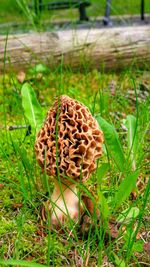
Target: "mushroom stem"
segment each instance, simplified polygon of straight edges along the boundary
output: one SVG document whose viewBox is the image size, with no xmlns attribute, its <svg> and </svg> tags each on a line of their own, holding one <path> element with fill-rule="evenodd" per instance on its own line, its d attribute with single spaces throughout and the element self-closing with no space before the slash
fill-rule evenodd
<svg viewBox="0 0 150 267">
<path fill-rule="evenodd" d="M 75 220 L 75 221 L 79 220 L 82 209 L 82 206 L 80 202 L 80 199 L 77 193 L 77 189 L 76 184 L 72 184 L 66 185 L 62 183 L 55 180 L 54 189 L 53 193 L 51 197 L 51 204 L 49 208 L 51 209 L 51 221 L 53 225 L 57 225 L 63 223 L 66 219 L 66 218 Z"/>
</svg>

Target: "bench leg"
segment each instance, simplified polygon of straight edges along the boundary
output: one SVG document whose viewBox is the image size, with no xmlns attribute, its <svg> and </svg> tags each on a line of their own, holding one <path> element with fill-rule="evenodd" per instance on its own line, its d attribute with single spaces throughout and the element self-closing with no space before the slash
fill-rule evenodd
<svg viewBox="0 0 150 267">
<path fill-rule="evenodd" d="M 88 21 L 89 19 L 86 14 L 86 9 L 84 4 L 80 4 L 79 8 L 80 20 L 81 21 Z"/>
<path fill-rule="evenodd" d="M 110 10 L 111 0 L 106 0 L 106 4 L 105 15 L 103 19 L 104 26 L 105 25 L 109 25 L 110 23 Z"/>
<path fill-rule="evenodd" d="M 141 20 L 144 20 L 145 19 L 144 14 L 144 0 L 141 0 Z"/>
</svg>

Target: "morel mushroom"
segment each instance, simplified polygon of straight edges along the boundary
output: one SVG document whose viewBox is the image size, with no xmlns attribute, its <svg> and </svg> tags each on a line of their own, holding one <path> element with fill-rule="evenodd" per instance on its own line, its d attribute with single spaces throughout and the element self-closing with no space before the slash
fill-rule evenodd
<svg viewBox="0 0 150 267">
<path fill-rule="evenodd" d="M 63 95 L 56 100 L 53 107 L 48 112 L 47 117 L 43 126 L 39 132 L 36 139 L 35 148 L 37 160 L 42 168 L 46 170 L 47 174 L 54 177 L 54 191 L 51 197 L 51 204 L 50 204 L 52 224 L 62 223 L 68 216 L 72 219 L 78 219 L 79 211 L 79 200 L 77 192 L 77 182 L 83 182 L 88 179 L 90 175 L 96 168 L 96 160 L 101 156 L 102 152 L 103 135 L 99 127 L 97 122 L 93 117 L 87 107 L 75 100 L 74 100 L 67 96 Z"/>
</svg>

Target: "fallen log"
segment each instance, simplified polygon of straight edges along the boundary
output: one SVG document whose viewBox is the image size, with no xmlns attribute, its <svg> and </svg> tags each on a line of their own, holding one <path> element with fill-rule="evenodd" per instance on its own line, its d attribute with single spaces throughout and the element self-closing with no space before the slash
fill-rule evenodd
<svg viewBox="0 0 150 267">
<path fill-rule="evenodd" d="M 80 70 L 86 66 L 90 68 L 102 68 L 108 70 L 113 69 L 113 70 L 125 68 L 136 62 L 138 67 L 144 67 L 145 65 L 150 63 L 150 28 L 148 24 L 143 26 L 115 27 L 110 28 L 70 30 L 58 31 L 54 33 L 50 32 L 42 32 L 4 36 L 0 36 L 0 67 L 1 73 L 4 69 L 4 65 L 6 70 L 15 69 L 25 69 L 40 62 L 44 63 L 50 67 L 54 67 L 60 64 L 73 69 L 80 69 Z"/>
</svg>

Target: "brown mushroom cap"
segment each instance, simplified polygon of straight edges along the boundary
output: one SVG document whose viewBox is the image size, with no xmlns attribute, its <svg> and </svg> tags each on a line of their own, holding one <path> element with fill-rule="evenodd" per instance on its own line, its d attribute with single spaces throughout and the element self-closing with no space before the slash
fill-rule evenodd
<svg viewBox="0 0 150 267">
<path fill-rule="evenodd" d="M 49 110 L 47 115 L 46 120 L 42 128 L 39 132 L 37 136 L 35 146 L 36 156 L 39 163 L 44 170 L 44 166 L 45 166 L 47 174 L 52 176 L 57 177 L 57 166 L 59 167 L 60 177 L 67 176 L 73 179 L 78 180 L 82 178 L 83 181 L 87 179 L 92 172 L 96 169 L 96 160 L 101 156 L 102 152 L 103 135 L 101 130 L 99 128 L 97 121 L 93 117 L 87 107 L 86 107 L 78 101 L 74 100 L 67 96 L 64 95 L 55 101 L 54 106 Z M 58 146 L 58 154 L 56 152 Z"/>
</svg>

